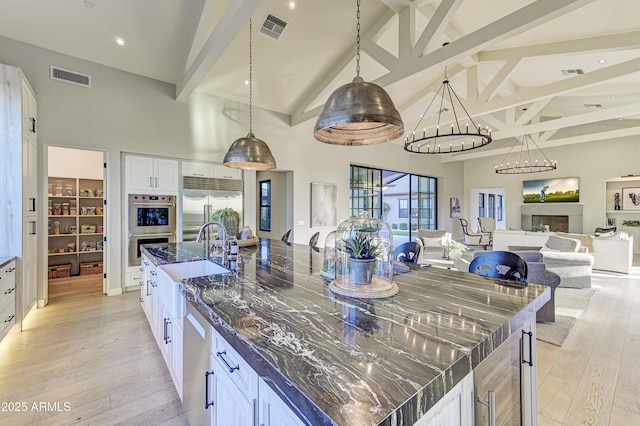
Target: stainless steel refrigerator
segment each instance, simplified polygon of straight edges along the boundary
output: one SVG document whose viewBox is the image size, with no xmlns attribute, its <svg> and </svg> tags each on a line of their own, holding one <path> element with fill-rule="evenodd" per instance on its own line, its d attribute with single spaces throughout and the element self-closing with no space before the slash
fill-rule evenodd
<svg viewBox="0 0 640 426">
<path fill-rule="evenodd" d="M 231 208 L 239 213 L 241 219 L 243 216 L 243 180 L 206 178 L 184 177 L 183 184 L 182 213 L 182 235 L 183 241 L 195 241 L 198 231 L 203 224 L 211 220 L 211 215 L 217 210 L 224 208 Z"/>
</svg>

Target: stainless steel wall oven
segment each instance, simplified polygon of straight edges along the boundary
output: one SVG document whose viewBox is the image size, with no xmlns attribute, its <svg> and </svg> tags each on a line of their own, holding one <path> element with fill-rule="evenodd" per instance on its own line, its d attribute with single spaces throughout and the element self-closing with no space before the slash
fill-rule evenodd
<svg viewBox="0 0 640 426">
<path fill-rule="evenodd" d="M 140 265 L 140 245 L 145 244 L 175 242 L 176 238 L 176 209 L 175 196 L 150 195 L 130 194 L 127 201 L 128 221 L 128 266 Z"/>
</svg>

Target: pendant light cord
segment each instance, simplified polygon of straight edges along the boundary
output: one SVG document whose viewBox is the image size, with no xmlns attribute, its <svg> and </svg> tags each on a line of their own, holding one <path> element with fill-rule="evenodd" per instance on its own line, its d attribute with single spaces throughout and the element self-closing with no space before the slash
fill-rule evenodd
<svg viewBox="0 0 640 426">
<path fill-rule="evenodd" d="M 360 73 L 360 0 L 357 0 L 357 37 L 356 42 L 357 40 L 356 47 L 356 76 L 359 77 Z"/>
<path fill-rule="evenodd" d="M 249 131 L 252 135 L 252 19 L 250 19 L 249 24 Z"/>
</svg>

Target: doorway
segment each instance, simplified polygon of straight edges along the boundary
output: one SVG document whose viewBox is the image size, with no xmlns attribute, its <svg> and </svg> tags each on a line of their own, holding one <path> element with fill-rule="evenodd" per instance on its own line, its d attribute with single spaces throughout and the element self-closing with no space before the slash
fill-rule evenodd
<svg viewBox="0 0 640 426">
<path fill-rule="evenodd" d="M 257 201 L 257 216 L 256 220 L 257 226 L 256 235 L 262 238 L 281 239 L 286 232 L 293 229 L 293 171 L 260 171 L 256 173 Z M 288 240 L 293 243 L 293 230 Z"/>
<path fill-rule="evenodd" d="M 100 151 L 49 146 L 47 153 L 47 239 L 46 247 L 47 255 L 47 300 L 51 299 L 106 293 L 105 285 L 106 258 L 105 254 L 106 234 L 106 183 L 105 153 Z"/>
</svg>

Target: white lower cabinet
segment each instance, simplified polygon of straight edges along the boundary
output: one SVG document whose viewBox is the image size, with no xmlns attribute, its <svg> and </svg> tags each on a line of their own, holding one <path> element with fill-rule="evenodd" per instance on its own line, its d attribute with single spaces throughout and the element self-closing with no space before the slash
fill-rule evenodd
<svg viewBox="0 0 640 426">
<path fill-rule="evenodd" d="M 474 415 L 475 404 L 474 399 L 474 372 L 470 373 L 452 389 L 413 425 L 416 426 L 463 426 L 475 424 Z"/>
<path fill-rule="evenodd" d="M 267 384 L 264 380 L 260 379 L 259 384 L 259 426 L 304 426 L 304 422 L 302 422 L 282 400 Z"/>
<path fill-rule="evenodd" d="M 11 330 L 12 326 L 16 323 L 15 316 L 16 298 L 15 300 L 16 280 L 16 261 L 12 260 L 0 269 L 0 340 Z"/>
<path fill-rule="evenodd" d="M 231 375 L 217 372 L 224 369 L 215 368 L 217 375 L 217 385 L 216 402 L 217 406 L 216 415 L 216 425 L 221 426 L 255 426 L 257 415 L 257 398 L 252 399 L 251 401 L 247 400 L 234 383 Z"/>
</svg>

